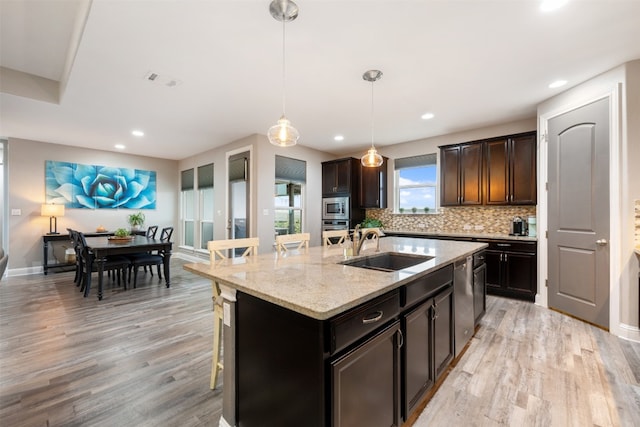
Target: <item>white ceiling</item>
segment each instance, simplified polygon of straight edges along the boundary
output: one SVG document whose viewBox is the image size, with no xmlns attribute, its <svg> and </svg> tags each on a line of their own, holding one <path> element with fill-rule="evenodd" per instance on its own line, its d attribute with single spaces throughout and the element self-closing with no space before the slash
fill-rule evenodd
<svg viewBox="0 0 640 427">
<path fill-rule="evenodd" d="M 385 74 L 374 86 L 376 147 L 536 116 L 536 105 L 557 93 L 627 61 L 640 58 L 640 0 L 573 0 L 552 14 L 539 11 L 540 0 L 299 0 L 299 18 L 286 25 L 286 114 L 301 134 L 299 144 L 339 155 L 364 150 L 371 142 L 371 84 L 362 79 L 363 72 L 376 67 Z M 170 159 L 181 159 L 256 133 L 264 134 L 282 114 L 282 24 L 271 17 L 268 10 L 270 0 L 130 1 L 106 0 L 0 0 L 1 29 L 0 62 L 1 67 L 61 82 L 60 103 L 39 101 L 30 96 L 0 93 L 0 135 L 112 151 L 117 143 L 126 145 L 126 152 Z M 182 82 L 174 88 L 144 80 L 149 71 Z M 549 90 L 548 84 L 557 79 L 569 80 L 567 87 Z M 147 134 L 139 139 L 129 133 L 137 127 Z M 425 111 L 436 114 L 433 120 L 420 120 Z M 344 134 L 344 142 L 333 141 L 335 134 Z"/>
</svg>

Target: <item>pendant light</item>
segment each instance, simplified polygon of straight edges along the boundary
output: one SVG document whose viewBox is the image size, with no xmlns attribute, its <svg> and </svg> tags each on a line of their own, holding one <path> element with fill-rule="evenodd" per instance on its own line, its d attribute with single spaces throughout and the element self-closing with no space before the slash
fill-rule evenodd
<svg viewBox="0 0 640 427">
<path fill-rule="evenodd" d="M 286 147 L 295 145 L 300 137 L 298 130 L 292 126 L 290 122 L 285 116 L 285 23 L 296 19 L 298 15 L 298 7 L 292 0 L 273 0 L 270 5 L 270 12 L 274 19 L 282 22 L 283 29 L 282 52 L 282 115 L 275 125 L 268 129 L 268 138 L 271 144 L 281 147 Z"/>
<path fill-rule="evenodd" d="M 368 70 L 363 75 L 364 80 L 371 82 L 371 131 L 371 147 L 365 155 L 361 157 L 361 162 L 364 167 L 380 167 L 383 163 L 383 158 L 377 151 L 374 145 L 374 104 L 373 87 L 374 82 L 380 79 L 383 75 L 380 70 Z"/>
</svg>

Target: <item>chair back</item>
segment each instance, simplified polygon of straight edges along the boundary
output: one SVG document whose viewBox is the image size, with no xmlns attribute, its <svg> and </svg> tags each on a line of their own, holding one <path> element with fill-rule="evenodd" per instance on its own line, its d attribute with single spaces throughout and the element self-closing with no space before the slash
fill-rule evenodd
<svg viewBox="0 0 640 427">
<path fill-rule="evenodd" d="M 170 241 L 173 231 L 173 227 L 166 227 L 162 229 L 161 234 L 161 240 L 164 241 Z"/>
<path fill-rule="evenodd" d="M 222 259 L 228 258 L 226 251 L 232 249 L 246 248 L 241 257 L 256 256 L 259 244 L 259 238 L 255 238 L 230 239 L 226 240 L 214 240 L 208 242 L 208 249 L 210 253 L 210 261 L 211 265 L 215 265 L 216 256 Z"/>
<path fill-rule="evenodd" d="M 335 244 L 343 244 L 345 240 L 349 235 L 349 230 L 331 230 L 323 231 L 322 235 L 323 239 L 323 245 L 327 246 L 331 246 Z M 334 244 L 331 240 L 332 238 L 337 240 Z"/>
<path fill-rule="evenodd" d="M 310 233 L 298 233 L 296 234 L 290 234 L 280 235 L 276 236 L 276 250 L 279 252 L 286 252 L 288 249 L 286 245 L 289 244 L 297 244 L 296 250 L 301 250 L 303 247 L 308 250 L 310 238 Z"/>
<path fill-rule="evenodd" d="M 147 228 L 146 235 L 147 238 L 155 239 L 158 227 L 156 224 L 155 226 L 151 226 Z"/>
</svg>

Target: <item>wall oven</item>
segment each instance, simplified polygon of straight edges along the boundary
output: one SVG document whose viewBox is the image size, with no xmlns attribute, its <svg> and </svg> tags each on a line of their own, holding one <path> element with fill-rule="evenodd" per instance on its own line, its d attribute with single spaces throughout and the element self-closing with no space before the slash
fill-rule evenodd
<svg viewBox="0 0 640 427">
<path fill-rule="evenodd" d="M 347 220 L 323 220 L 322 231 L 339 230 L 349 230 L 349 221 Z"/>
<path fill-rule="evenodd" d="M 323 210 L 322 215 L 323 220 L 349 220 L 349 197 L 332 197 L 328 198 L 323 198 L 322 205 Z"/>
</svg>

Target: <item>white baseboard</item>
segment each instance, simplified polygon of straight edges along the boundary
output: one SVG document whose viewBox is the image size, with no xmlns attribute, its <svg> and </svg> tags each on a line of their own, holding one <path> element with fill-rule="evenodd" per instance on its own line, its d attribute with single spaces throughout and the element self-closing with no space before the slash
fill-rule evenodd
<svg viewBox="0 0 640 427">
<path fill-rule="evenodd" d="M 640 328 L 622 323 L 620 323 L 618 330 L 619 334 L 618 335 L 620 338 L 635 342 L 640 343 Z"/>
</svg>

